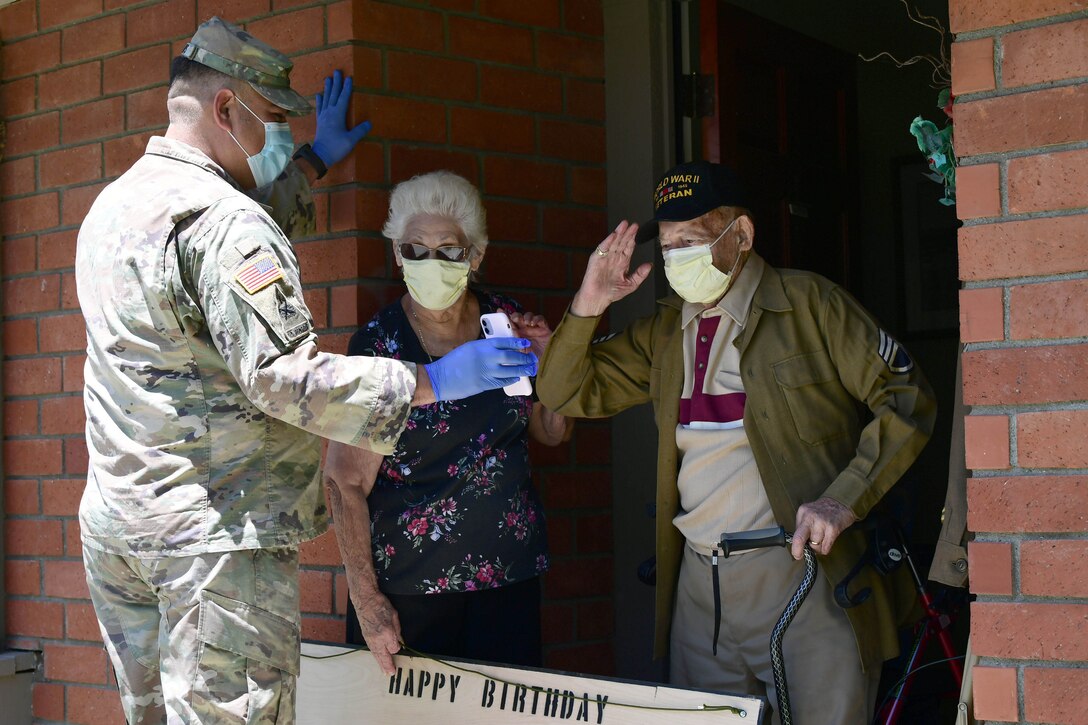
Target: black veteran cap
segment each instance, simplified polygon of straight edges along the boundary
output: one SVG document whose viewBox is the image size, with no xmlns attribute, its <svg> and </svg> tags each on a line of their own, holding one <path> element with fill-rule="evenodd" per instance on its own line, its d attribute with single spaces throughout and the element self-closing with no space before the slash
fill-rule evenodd
<svg viewBox="0 0 1088 725">
<path fill-rule="evenodd" d="M 664 174 L 655 186 L 654 195 L 654 217 L 641 226 L 637 236 L 638 243 L 658 238 L 658 221 L 689 221 L 722 206 L 747 206 L 745 193 L 738 177 L 731 169 L 720 164 L 700 160 L 678 165 Z"/>
<path fill-rule="evenodd" d="M 213 17 L 200 26 L 182 52 L 183 56 L 233 77 L 246 81 L 264 98 L 293 115 L 301 115 L 313 111 L 312 107 L 306 99 L 290 87 L 289 74 L 294 64 L 285 55 L 229 22 L 217 17 Z"/>
</svg>

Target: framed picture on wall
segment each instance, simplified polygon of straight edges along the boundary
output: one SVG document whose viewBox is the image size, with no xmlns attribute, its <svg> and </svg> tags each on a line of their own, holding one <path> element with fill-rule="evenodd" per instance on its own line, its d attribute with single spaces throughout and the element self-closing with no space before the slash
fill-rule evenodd
<svg viewBox="0 0 1088 725">
<path fill-rule="evenodd" d="M 922 159 L 910 158 L 897 163 L 896 174 L 900 217 L 899 224 L 901 243 L 905 326 L 909 333 L 954 332 L 958 326 L 958 293 L 960 286 L 958 278 L 957 230 L 959 225 L 954 206 L 943 205 L 939 201 L 943 196 L 943 186 L 931 179 L 929 165 Z"/>
</svg>

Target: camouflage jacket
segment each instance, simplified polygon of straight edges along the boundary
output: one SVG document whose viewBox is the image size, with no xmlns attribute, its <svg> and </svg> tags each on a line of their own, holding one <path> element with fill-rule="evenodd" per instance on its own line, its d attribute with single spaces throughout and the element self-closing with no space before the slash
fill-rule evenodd
<svg viewBox="0 0 1088 725">
<path fill-rule="evenodd" d="M 319 352 L 302 292 L 297 260 L 290 243 L 262 206 L 239 191 L 223 170 L 200 151 L 177 141 L 152 138 L 143 158 L 99 195 L 79 231 L 76 266 L 78 293 L 87 328 L 88 348 L 85 376 L 89 478 L 79 512 L 84 544 L 107 551 L 136 556 L 185 556 L 217 551 L 293 545 L 322 533 L 326 525 L 324 497 L 319 482 L 321 436 L 386 454 L 392 453 L 407 419 L 415 382 L 415 367 L 395 360 L 343 356 Z M 277 203 L 290 202 L 296 230 L 313 216 L 304 209 L 309 190 L 296 170 L 280 178 L 286 189 Z"/>
</svg>

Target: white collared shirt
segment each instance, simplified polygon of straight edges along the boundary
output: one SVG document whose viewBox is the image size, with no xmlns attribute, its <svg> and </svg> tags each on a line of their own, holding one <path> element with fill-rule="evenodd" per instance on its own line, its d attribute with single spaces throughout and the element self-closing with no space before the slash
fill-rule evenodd
<svg viewBox="0 0 1088 725">
<path fill-rule="evenodd" d="M 743 531 L 774 526 L 775 522 L 743 424 L 743 413 L 746 399 L 740 374 L 740 354 L 733 342 L 743 330 L 766 265 L 758 255 L 752 253 L 727 293 L 716 305 L 706 308 L 702 305 L 685 302 L 681 311 L 685 377 L 676 436 L 681 468 L 678 477 L 680 509 L 673 522 L 696 551 L 707 553 L 718 544 L 721 533 Z"/>
</svg>

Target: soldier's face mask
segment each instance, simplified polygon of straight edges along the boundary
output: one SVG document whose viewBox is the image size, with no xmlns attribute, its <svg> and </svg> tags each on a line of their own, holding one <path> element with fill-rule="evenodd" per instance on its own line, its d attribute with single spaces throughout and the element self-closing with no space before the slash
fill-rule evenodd
<svg viewBox="0 0 1088 725">
<path fill-rule="evenodd" d="M 263 148 L 256 155 L 250 155 L 233 134 L 228 131 L 231 137 L 247 157 L 247 161 L 257 187 L 265 186 L 277 178 L 290 160 L 294 147 L 291 131 L 288 123 L 265 122 L 236 95 L 233 97 L 264 126 L 265 140 Z"/>
<path fill-rule="evenodd" d="M 734 219 L 719 236 L 710 244 L 672 249 L 663 253 L 665 274 L 673 289 L 685 300 L 692 303 L 708 304 L 716 301 L 722 297 L 728 289 L 740 259 L 739 251 L 731 271 L 725 274 L 713 265 L 712 247 L 720 241 L 738 219 Z"/>
</svg>

